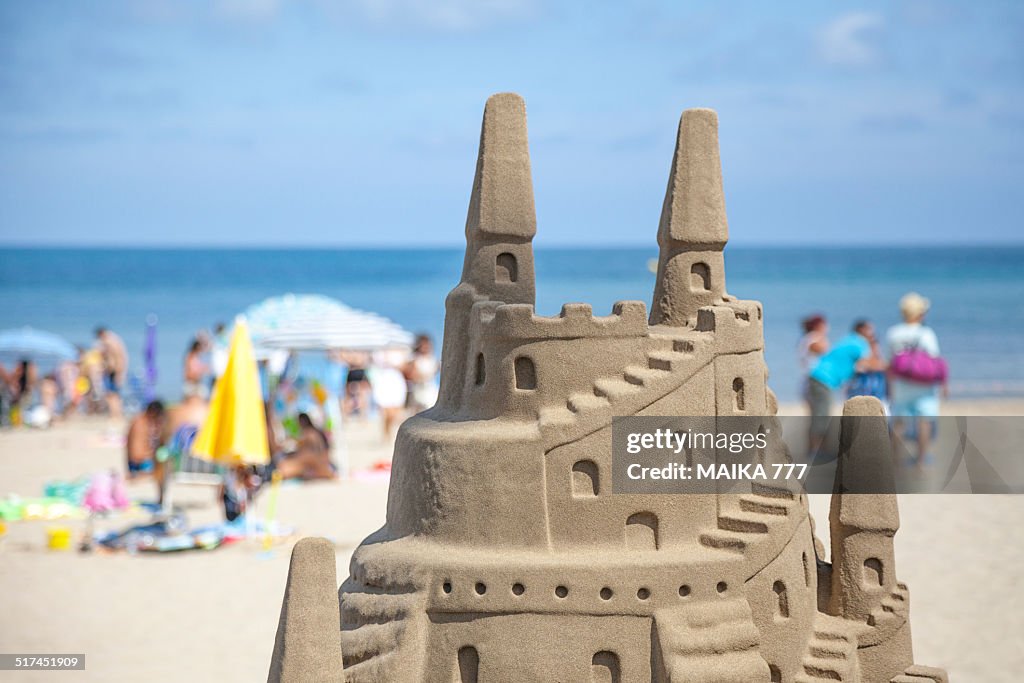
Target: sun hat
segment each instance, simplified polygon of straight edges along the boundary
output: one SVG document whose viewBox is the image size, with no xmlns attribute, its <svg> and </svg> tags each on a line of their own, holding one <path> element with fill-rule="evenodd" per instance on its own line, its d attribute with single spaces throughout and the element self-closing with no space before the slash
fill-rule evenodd
<svg viewBox="0 0 1024 683">
<path fill-rule="evenodd" d="M 910 292 L 902 297 L 899 302 L 899 307 L 902 314 L 905 318 L 917 318 L 922 316 L 927 313 L 930 308 L 930 300 L 915 292 Z"/>
</svg>

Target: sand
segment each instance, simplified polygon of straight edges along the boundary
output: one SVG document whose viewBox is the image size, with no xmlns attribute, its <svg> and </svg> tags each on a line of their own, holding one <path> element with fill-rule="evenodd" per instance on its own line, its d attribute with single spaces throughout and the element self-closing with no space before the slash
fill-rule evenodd
<svg viewBox="0 0 1024 683">
<path fill-rule="evenodd" d="M 56 522 L 13 522 L 0 540 L 0 652 L 86 653 L 85 672 L 0 672 L 0 681 L 173 681 L 190 680 L 250 681 L 266 679 L 292 542 L 301 535 L 323 535 L 336 545 L 340 581 L 347 572 L 348 557 L 362 538 L 383 524 L 388 486 L 381 481 L 347 481 L 282 486 L 277 519 L 298 529 L 295 538 L 279 540 L 268 552 L 257 539 L 212 550 L 167 555 L 87 554 L 46 550 L 45 529 Z M 910 586 L 916 662 L 947 668 L 953 682 L 1016 682 L 1024 666 L 1024 496 L 900 496 L 902 527 L 896 541 L 898 576 Z M 121 449 L 108 422 L 82 419 L 43 431 L 0 431 L 0 494 L 40 495 L 44 482 L 122 465 Z M 380 443 L 378 424 L 353 423 L 346 443 L 355 469 L 390 456 L 390 446 Z M 176 494 L 193 525 L 216 520 L 220 513 L 211 487 L 191 487 Z M 1024 401 L 947 403 L 947 414 L 1024 414 Z M 827 529 L 828 496 L 812 496 L 811 505 L 820 529 Z M 132 483 L 132 497 L 153 499 L 152 482 Z M 83 522 L 61 521 L 81 535 Z M 105 523 L 112 528 L 129 523 L 122 518 Z M 267 497 L 263 495 L 256 512 L 262 516 Z M 800 408 L 786 405 L 784 412 L 797 413 Z"/>
</svg>

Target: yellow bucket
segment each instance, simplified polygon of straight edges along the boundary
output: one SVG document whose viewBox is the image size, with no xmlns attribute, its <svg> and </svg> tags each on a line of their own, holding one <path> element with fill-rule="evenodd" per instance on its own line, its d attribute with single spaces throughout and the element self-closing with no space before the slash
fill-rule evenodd
<svg viewBox="0 0 1024 683">
<path fill-rule="evenodd" d="M 67 527 L 59 526 L 47 528 L 47 544 L 49 549 L 54 550 L 68 550 L 71 546 L 71 529 Z"/>
</svg>

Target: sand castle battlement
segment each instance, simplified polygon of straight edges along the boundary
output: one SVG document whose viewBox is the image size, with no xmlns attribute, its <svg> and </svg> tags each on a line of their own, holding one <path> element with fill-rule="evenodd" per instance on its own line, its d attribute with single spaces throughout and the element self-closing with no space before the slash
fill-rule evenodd
<svg viewBox="0 0 1024 683">
<path fill-rule="evenodd" d="M 768 683 L 918 683 L 946 681 L 943 671 L 913 666 L 907 587 L 896 579 L 893 537 L 898 527 L 895 495 L 843 496 L 843 478 L 890 458 L 884 416 L 873 398 L 848 401 L 846 414 L 876 421 L 874 430 L 845 421 L 831 520 L 832 562 L 824 557 L 801 489 L 754 485 L 745 493 L 674 495 L 612 494 L 611 425 L 614 416 L 758 416 L 778 434 L 775 399 L 767 385 L 761 305 L 726 293 L 723 251 L 728 238 L 714 111 L 689 109 L 682 116 L 658 232 L 659 264 L 650 311 L 642 302 L 619 302 L 608 316 L 595 316 L 589 305 L 567 303 L 557 317 L 536 315 L 532 240 L 536 230 L 523 100 L 504 93 L 487 102 L 466 227 L 466 252 L 461 279 L 447 296 L 440 397 L 434 407 L 404 422 L 397 436 L 385 525 L 357 548 L 337 600 L 325 602 L 324 577 L 334 552 L 313 542 L 296 545 L 270 674 L 271 680 L 420 681 L 564 681 Z M 791 462 L 782 439 L 772 438 L 762 456 L 765 464 Z"/>
<path fill-rule="evenodd" d="M 609 316 L 594 316 L 591 305 L 583 303 L 568 303 L 563 305 L 558 316 L 538 316 L 529 304 L 500 304 L 493 308 L 477 305 L 481 315 L 481 336 L 528 341 L 546 339 L 568 339 L 610 337 L 644 337 L 648 332 L 646 304 L 638 301 L 621 301 L 615 303 Z"/>
</svg>

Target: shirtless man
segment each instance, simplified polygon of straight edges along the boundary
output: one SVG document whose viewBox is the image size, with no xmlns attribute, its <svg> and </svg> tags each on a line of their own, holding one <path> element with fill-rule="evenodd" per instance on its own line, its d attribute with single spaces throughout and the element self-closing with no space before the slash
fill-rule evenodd
<svg viewBox="0 0 1024 683">
<path fill-rule="evenodd" d="M 164 422 L 160 440 L 162 445 L 157 454 L 154 475 L 158 488 L 158 502 L 163 505 L 169 476 L 174 470 L 173 458 L 181 458 L 190 455 L 192 441 L 204 423 L 208 412 L 208 404 L 199 393 L 190 393 L 185 396 L 181 403 L 167 411 L 167 418 Z"/>
<path fill-rule="evenodd" d="M 128 471 L 128 479 L 133 479 L 139 476 L 152 473 L 154 469 L 156 450 L 159 444 L 165 417 L 164 405 L 159 401 L 152 401 L 147 405 L 145 410 L 133 419 L 129 427 L 126 440 L 126 451 Z"/>
<path fill-rule="evenodd" d="M 111 417 L 120 418 L 122 414 L 122 402 L 120 392 L 127 377 L 128 361 L 128 355 L 123 341 L 117 334 L 102 326 L 96 329 L 95 333 L 98 349 L 101 354 L 103 362 L 103 371 L 104 393 Z"/>
</svg>

